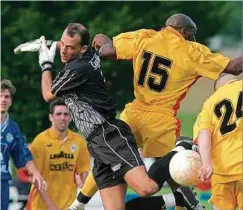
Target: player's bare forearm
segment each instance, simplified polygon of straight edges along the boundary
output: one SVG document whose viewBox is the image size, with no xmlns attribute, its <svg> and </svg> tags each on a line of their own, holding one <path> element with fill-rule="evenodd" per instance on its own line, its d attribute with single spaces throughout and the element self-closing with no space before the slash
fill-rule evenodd
<svg viewBox="0 0 243 210">
<path fill-rule="evenodd" d="M 43 97 L 46 102 L 50 102 L 56 99 L 56 96 L 51 93 L 52 77 L 52 75 L 50 71 L 44 71 L 42 74 L 41 88 Z"/>
<path fill-rule="evenodd" d="M 211 137 L 212 135 L 211 131 L 205 129 L 200 131 L 198 137 L 198 144 L 199 152 L 201 156 L 203 165 L 211 165 Z"/>
<path fill-rule="evenodd" d="M 230 60 L 229 64 L 227 66 L 223 72 L 223 73 L 227 73 L 235 75 L 238 75 L 242 73 L 242 56 L 241 56 L 239 57 L 238 57 L 234 59 Z"/>
<path fill-rule="evenodd" d="M 37 170 L 35 165 L 33 161 L 28 161 L 25 166 L 26 170 L 27 170 L 28 174 L 32 176 Z"/>
</svg>

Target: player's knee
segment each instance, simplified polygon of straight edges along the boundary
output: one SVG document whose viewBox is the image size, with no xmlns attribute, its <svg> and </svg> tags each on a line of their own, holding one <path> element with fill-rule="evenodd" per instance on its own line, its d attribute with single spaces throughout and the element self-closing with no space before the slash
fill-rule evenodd
<svg viewBox="0 0 243 210">
<path fill-rule="evenodd" d="M 153 194 L 153 192 L 148 189 L 142 189 L 136 192 L 140 195 L 139 196 L 143 197 L 147 197 Z"/>
<path fill-rule="evenodd" d="M 145 185 L 139 185 L 141 186 L 137 189 L 137 193 L 142 197 L 147 197 L 157 192 L 158 191 L 158 187 L 155 183 L 151 182 L 149 184 Z"/>
<path fill-rule="evenodd" d="M 138 167 L 136 167 L 130 170 L 125 174 L 124 178 L 128 185 L 132 188 L 142 197 L 150 196 L 151 195 L 158 191 L 159 187 L 157 183 L 151 179 L 149 177 L 147 173 L 146 174 L 146 170 L 143 165 Z"/>
</svg>

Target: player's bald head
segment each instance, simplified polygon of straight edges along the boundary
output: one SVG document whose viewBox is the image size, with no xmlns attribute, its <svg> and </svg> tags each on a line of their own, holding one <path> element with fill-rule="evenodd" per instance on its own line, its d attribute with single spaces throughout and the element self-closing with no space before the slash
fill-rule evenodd
<svg viewBox="0 0 243 210">
<path fill-rule="evenodd" d="M 170 16 L 166 21 L 166 26 L 170 26 L 177 30 L 178 31 L 183 35 L 185 39 L 192 41 L 195 41 L 195 36 L 197 29 L 197 27 L 193 20 L 188 16 L 184 14 L 180 13 Z M 185 30 L 189 31 L 188 32 L 187 34 Z M 182 29 L 186 29 L 182 31 L 181 31 Z"/>
<path fill-rule="evenodd" d="M 187 27 L 191 27 L 197 29 L 196 25 L 192 19 L 188 16 L 184 14 L 180 13 L 176 14 L 175 14 L 169 17 L 166 21 L 166 26 L 171 26 L 177 28 Z"/>
</svg>

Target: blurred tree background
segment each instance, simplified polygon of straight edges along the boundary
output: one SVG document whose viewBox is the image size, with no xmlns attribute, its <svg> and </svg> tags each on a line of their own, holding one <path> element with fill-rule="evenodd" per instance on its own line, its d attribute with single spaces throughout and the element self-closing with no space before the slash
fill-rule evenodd
<svg viewBox="0 0 243 210">
<path fill-rule="evenodd" d="M 37 53 L 27 53 L 19 55 L 14 55 L 13 50 L 16 46 L 24 42 L 38 38 L 43 34 L 48 39 L 59 40 L 66 25 L 70 22 L 80 22 L 87 26 L 93 38 L 96 33 L 106 33 L 111 37 L 122 32 L 136 30 L 142 28 L 154 28 L 163 27 L 165 22 L 166 18 L 175 13 L 184 13 L 188 15 L 197 23 L 198 29 L 197 40 L 202 43 L 207 44 L 207 39 L 218 34 L 223 34 L 232 35 L 236 41 L 241 40 L 242 2 L 206 2 L 178 1 L 130 2 L 78 1 L 48 1 L 44 2 L 36 1 L 1 1 L 1 56 L 1 65 L 2 79 L 10 79 L 17 88 L 17 92 L 11 112 L 12 116 L 19 124 L 29 141 L 32 141 L 36 134 L 49 126 L 48 113 L 48 104 L 44 102 L 41 95 L 40 84 L 41 73 L 39 69 Z M 111 93 L 118 105 L 118 109 L 121 110 L 125 104 L 133 99 L 132 73 L 132 66 L 130 62 L 110 62 L 106 61 L 102 63 L 104 75 L 109 82 Z M 56 59 L 56 69 L 62 68 L 57 54 Z"/>
</svg>

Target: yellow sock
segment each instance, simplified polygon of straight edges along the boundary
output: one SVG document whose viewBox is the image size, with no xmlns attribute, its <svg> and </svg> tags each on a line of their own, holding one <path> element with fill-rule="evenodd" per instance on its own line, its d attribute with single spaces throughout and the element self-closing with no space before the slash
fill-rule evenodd
<svg viewBox="0 0 243 210">
<path fill-rule="evenodd" d="M 97 191 L 98 191 L 98 187 L 95 181 L 92 173 L 90 173 L 85 181 L 85 182 L 81 190 L 80 191 L 82 194 L 86 196 L 91 198 L 91 196 L 92 198 Z"/>
<path fill-rule="evenodd" d="M 177 205 L 175 209 L 178 210 L 184 210 L 185 208 L 178 206 Z"/>
</svg>

